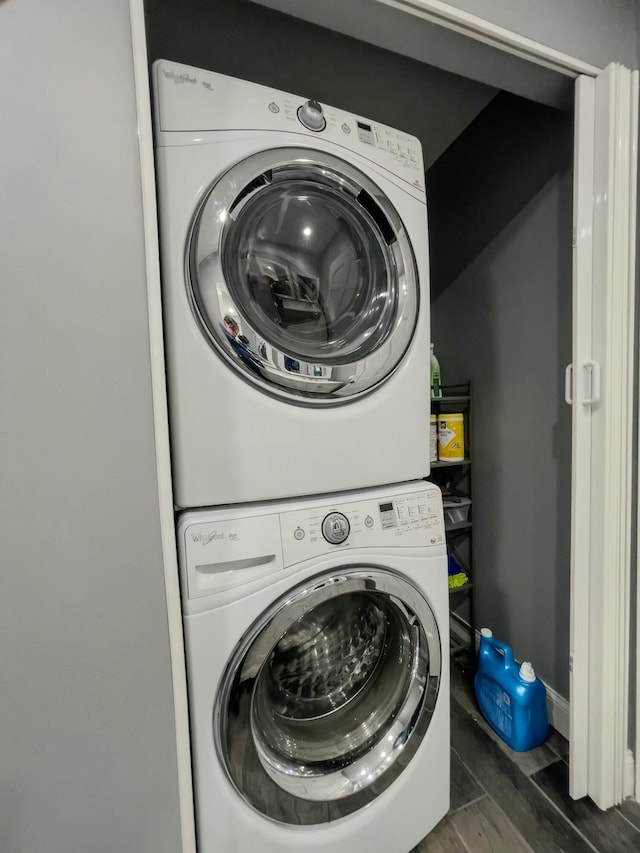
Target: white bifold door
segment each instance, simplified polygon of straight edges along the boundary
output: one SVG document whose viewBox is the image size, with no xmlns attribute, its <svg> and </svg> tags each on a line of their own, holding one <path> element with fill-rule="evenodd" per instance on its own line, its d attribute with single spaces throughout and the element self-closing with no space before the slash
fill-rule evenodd
<svg viewBox="0 0 640 853">
<path fill-rule="evenodd" d="M 567 375 L 567 396 L 573 407 L 571 618 L 570 741 L 570 794 L 575 798 L 589 795 L 603 810 L 634 794 L 634 769 L 630 720 L 630 682 L 631 649 L 636 646 L 635 630 L 631 630 L 630 613 L 635 502 L 633 497 L 635 365 L 635 272 L 638 74 L 614 63 L 596 77 L 578 77 L 576 84 L 574 185 L 573 352 Z"/>
</svg>

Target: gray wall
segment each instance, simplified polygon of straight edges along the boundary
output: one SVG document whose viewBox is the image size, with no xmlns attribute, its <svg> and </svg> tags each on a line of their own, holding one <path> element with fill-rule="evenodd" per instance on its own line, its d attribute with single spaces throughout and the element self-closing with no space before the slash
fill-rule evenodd
<svg viewBox="0 0 640 853">
<path fill-rule="evenodd" d="M 631 68 L 637 68 L 640 60 L 636 39 L 637 27 L 637 0 L 446 0 L 449 4 L 572 56 L 602 68 L 612 61 L 619 61 Z"/>
<path fill-rule="evenodd" d="M 388 5 L 384 0 L 308 0 L 254 0 L 261 4 L 355 37 L 429 64 L 552 106 L 570 108 L 572 91 L 571 78 L 519 59 L 475 40 L 471 40 L 451 30 Z M 457 0 L 452 5 L 595 66 L 602 67 L 615 60 L 634 68 L 639 64 L 636 42 L 637 0 L 512 0 Z"/>
<path fill-rule="evenodd" d="M 568 697 L 571 416 L 563 397 L 564 366 L 571 360 L 571 266 L 572 180 L 570 169 L 559 171 L 439 297 L 432 307 L 432 334 L 445 383 L 472 379 L 474 396 L 473 443 L 475 594 L 477 626 L 491 626 L 496 637 L 511 645 L 518 659 L 530 659 L 541 677 L 563 696 Z"/>
<path fill-rule="evenodd" d="M 491 626 L 497 637 L 511 645 L 517 657 L 532 660 L 540 675 L 561 694 L 568 697 L 570 541 L 571 413 L 562 396 L 564 367 L 571 359 L 571 253 L 573 129 L 570 115 L 501 92 L 427 173 L 433 294 L 432 332 L 445 383 L 473 380 L 473 489 L 475 624 Z"/>
<path fill-rule="evenodd" d="M 429 216 L 431 295 L 433 300 L 490 244 L 555 174 L 571 168 L 573 157 L 573 114 L 529 101 L 506 92 L 500 92 L 427 172 L 427 193 Z"/>
<path fill-rule="evenodd" d="M 205 4 L 198 0 L 145 0 L 149 60 L 164 58 L 204 68 L 310 97 L 413 134 L 421 140 L 426 168 L 436 159 L 495 95 L 495 89 L 437 69 L 388 51 L 243 0 L 211 0 Z"/>
<path fill-rule="evenodd" d="M 141 202 L 128 0 L 23 0 L 0 5 L 0 101 L 4 127 L 0 173 L 0 262 L 2 270 L 0 305 L 0 649 L 0 849 L 5 853 L 177 853 L 180 843 L 175 735 L 154 452 Z"/>
</svg>

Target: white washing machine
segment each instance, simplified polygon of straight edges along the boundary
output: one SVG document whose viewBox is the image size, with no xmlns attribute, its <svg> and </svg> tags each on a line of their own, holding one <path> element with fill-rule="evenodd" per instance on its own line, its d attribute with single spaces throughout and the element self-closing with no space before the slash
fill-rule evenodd
<svg viewBox="0 0 640 853">
<path fill-rule="evenodd" d="M 304 853 L 308 851 L 406 853 L 448 812 L 450 751 L 447 560 L 441 495 L 434 485 L 417 483 L 328 497 L 184 513 L 178 531 L 186 647 L 198 853 Z"/>
<path fill-rule="evenodd" d="M 428 474 L 429 299 L 426 202 L 421 147 L 416 139 L 360 117 L 251 83 L 165 61 L 154 64 L 155 130 L 164 313 L 175 500 L 178 507 L 197 507 L 324 493 L 416 479 Z"/>
</svg>

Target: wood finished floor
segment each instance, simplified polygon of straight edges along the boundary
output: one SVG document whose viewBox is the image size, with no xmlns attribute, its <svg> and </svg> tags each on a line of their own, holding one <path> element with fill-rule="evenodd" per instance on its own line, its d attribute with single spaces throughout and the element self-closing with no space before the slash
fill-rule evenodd
<svg viewBox="0 0 640 853">
<path fill-rule="evenodd" d="M 640 804 L 629 801 L 606 812 L 601 812 L 589 798 L 575 801 L 568 796 L 568 742 L 554 730 L 545 745 L 526 753 L 515 753 L 490 729 L 481 716 L 474 699 L 471 669 L 452 662 L 451 686 L 451 807 L 449 812 L 433 831 L 410 853 L 584 853 L 629 853 L 640 850 Z"/>
</svg>

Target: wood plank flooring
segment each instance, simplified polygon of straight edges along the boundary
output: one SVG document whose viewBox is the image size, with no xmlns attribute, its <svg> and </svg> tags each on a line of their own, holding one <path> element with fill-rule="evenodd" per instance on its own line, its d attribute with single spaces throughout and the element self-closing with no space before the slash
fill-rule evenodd
<svg viewBox="0 0 640 853">
<path fill-rule="evenodd" d="M 630 801 L 606 812 L 600 811 L 589 798 L 573 801 L 568 795 L 568 742 L 554 731 L 543 746 L 526 753 L 515 753 L 492 731 L 480 714 L 473 695 L 472 668 L 454 664 L 452 668 L 451 706 L 451 809 L 443 820 L 411 853 L 612 853 L 640 851 L 640 804 Z"/>
</svg>

